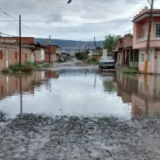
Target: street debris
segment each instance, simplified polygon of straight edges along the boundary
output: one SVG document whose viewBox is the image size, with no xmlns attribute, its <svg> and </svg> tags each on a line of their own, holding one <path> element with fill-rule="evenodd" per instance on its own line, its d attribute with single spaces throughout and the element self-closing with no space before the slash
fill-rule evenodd
<svg viewBox="0 0 160 160">
<path fill-rule="evenodd" d="M 11 159 L 20 160 L 73 160 L 77 159 L 82 160 L 150 160 L 158 160 L 160 156 L 160 120 L 155 117 L 143 117 L 135 118 L 132 120 L 123 121 L 113 117 L 92 118 L 84 117 L 73 117 L 63 116 L 51 117 L 43 115 L 25 114 L 19 115 L 16 118 L 9 121 L 7 119 L 3 119 L 3 121 L 0 121 L 0 140 L 1 144 L 0 151 L 0 159 L 7 160 Z"/>
</svg>

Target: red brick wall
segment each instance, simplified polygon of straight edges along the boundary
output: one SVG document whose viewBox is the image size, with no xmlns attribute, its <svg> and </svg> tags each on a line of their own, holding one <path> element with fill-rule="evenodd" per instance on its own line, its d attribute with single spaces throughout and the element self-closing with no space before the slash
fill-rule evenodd
<svg viewBox="0 0 160 160">
<path fill-rule="evenodd" d="M 1 46 L 0 49 L 0 69 L 2 69 L 6 67 L 7 67 L 6 64 L 6 53 L 8 50 L 8 65 L 12 65 L 16 63 L 19 63 L 19 48 L 17 47 L 9 46 L 5 46 L 5 48 Z M 26 62 L 27 61 L 31 61 L 31 55 L 33 55 L 33 52 L 29 49 L 23 49 L 25 48 L 22 49 L 21 60 L 22 64 Z"/>
<path fill-rule="evenodd" d="M 50 52 L 52 53 L 56 53 L 57 49 L 57 46 L 55 46 L 51 45 L 50 48 Z M 49 53 L 49 45 L 46 49 L 45 47 L 45 53 Z"/>
<path fill-rule="evenodd" d="M 17 37 L 0 37 L 0 44 L 19 44 L 19 38 Z M 32 37 L 22 37 L 21 40 L 22 45 L 33 45 L 34 43 L 34 38 Z M 13 43 L 11 42 L 8 41 L 13 41 Z"/>
<path fill-rule="evenodd" d="M 132 36 L 130 35 L 125 35 L 123 39 L 123 45 L 126 46 L 131 46 L 132 44 Z"/>
<path fill-rule="evenodd" d="M 0 50 L 0 69 L 3 68 L 5 68 L 6 64 L 6 57 L 5 50 L 1 49 Z"/>
</svg>

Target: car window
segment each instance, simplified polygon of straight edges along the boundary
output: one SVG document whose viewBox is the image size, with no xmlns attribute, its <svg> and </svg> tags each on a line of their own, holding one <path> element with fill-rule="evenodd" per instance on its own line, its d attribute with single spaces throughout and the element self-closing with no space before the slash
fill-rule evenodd
<svg viewBox="0 0 160 160">
<path fill-rule="evenodd" d="M 107 56 L 108 61 L 109 60 L 113 60 L 113 56 Z"/>
<path fill-rule="evenodd" d="M 104 60 L 113 60 L 113 56 L 105 56 L 100 59 Z"/>
</svg>

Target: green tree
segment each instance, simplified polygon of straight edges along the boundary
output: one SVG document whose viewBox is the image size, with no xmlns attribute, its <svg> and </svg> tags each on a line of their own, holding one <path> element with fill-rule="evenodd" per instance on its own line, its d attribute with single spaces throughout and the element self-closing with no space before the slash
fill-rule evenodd
<svg viewBox="0 0 160 160">
<path fill-rule="evenodd" d="M 97 45 L 96 50 L 102 50 L 102 48 L 98 46 Z"/>
<path fill-rule="evenodd" d="M 83 58 L 83 53 L 79 52 L 77 52 L 76 54 L 75 52 L 75 57 L 80 60 L 84 59 Z"/>
<path fill-rule="evenodd" d="M 106 37 L 105 35 L 105 40 L 103 45 L 104 47 L 104 49 L 112 50 L 113 46 L 118 40 L 118 39 L 122 37 L 120 35 L 114 36 L 116 35 L 107 35 Z"/>
</svg>

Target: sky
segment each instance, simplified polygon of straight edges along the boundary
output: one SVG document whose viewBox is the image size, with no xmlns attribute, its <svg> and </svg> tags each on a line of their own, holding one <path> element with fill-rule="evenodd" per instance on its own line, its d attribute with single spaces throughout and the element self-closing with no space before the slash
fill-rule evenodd
<svg viewBox="0 0 160 160">
<path fill-rule="evenodd" d="M 73 3 L 67 4 L 67 0 L 12 0 L 8 1 L 4 0 L 0 0 L 0 32 L 12 35 L 18 36 L 19 32 L 19 26 L 18 19 L 20 14 L 22 18 L 22 36 L 27 36 L 39 38 L 48 38 L 50 34 L 52 39 L 64 39 L 71 40 L 92 41 L 95 36 L 97 40 L 104 40 L 104 37 L 109 34 L 119 35 L 123 35 L 127 33 L 132 33 L 132 22 L 133 16 L 137 14 L 141 9 L 148 5 L 148 0 L 72 0 Z M 160 0 L 155 0 L 154 8 L 160 8 Z"/>
</svg>

